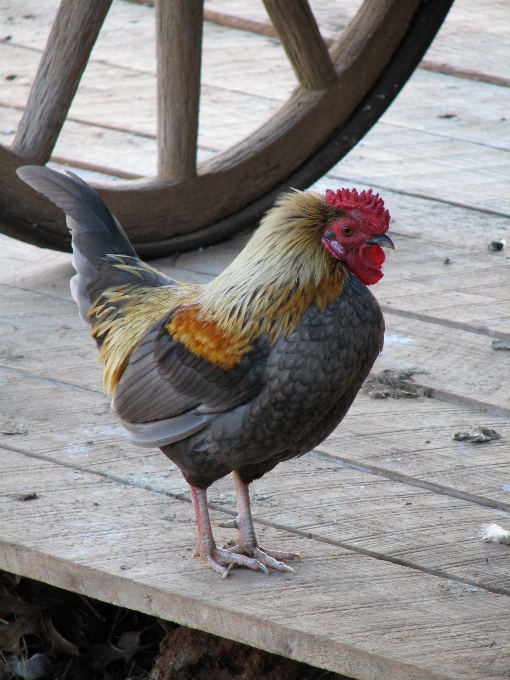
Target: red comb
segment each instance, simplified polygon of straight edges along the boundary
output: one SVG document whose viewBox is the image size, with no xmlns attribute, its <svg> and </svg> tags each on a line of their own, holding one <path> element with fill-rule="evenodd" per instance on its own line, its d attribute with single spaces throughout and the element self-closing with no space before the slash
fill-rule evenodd
<svg viewBox="0 0 510 680">
<path fill-rule="evenodd" d="M 359 194 L 355 188 L 351 190 L 343 188 L 335 192 L 328 189 L 325 193 L 325 199 L 328 204 L 341 209 L 357 209 L 367 216 L 374 217 L 383 222 L 387 229 L 389 227 L 390 217 L 389 211 L 384 208 L 384 201 L 378 194 L 374 194 L 371 189 L 367 191 L 364 190 Z"/>
</svg>

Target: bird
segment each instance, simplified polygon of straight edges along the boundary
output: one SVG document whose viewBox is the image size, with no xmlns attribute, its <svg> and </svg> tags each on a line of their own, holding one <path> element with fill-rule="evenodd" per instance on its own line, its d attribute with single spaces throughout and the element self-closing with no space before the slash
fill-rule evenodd
<svg viewBox="0 0 510 680">
<path fill-rule="evenodd" d="M 103 362 L 103 388 L 112 398 L 112 409 L 135 445 L 159 449 L 178 466 L 189 486 L 196 524 L 196 546 L 193 554 L 224 578 L 236 565 L 267 573 L 268 569 L 296 573 L 287 562 L 300 558 L 298 553 L 260 547 L 254 528 L 250 506 L 249 485 L 280 463 L 307 453 L 323 441 L 344 418 L 383 347 L 384 321 L 380 306 L 368 287 L 383 278 L 384 248 L 395 248 L 388 232 L 390 216 L 382 198 L 371 190 L 342 189 L 317 192 L 293 190 L 280 196 L 236 258 L 216 278 L 203 285 L 178 282 L 139 259 L 124 230 L 92 187 L 71 172 L 65 175 L 43 166 L 22 166 L 16 171 L 21 179 L 65 211 L 72 240 L 74 275 L 70 282 L 72 295 L 99 348 L 99 357 Z M 230 549 L 216 546 L 208 510 L 207 489 L 213 482 L 231 473 L 237 500 L 237 541 Z"/>
</svg>

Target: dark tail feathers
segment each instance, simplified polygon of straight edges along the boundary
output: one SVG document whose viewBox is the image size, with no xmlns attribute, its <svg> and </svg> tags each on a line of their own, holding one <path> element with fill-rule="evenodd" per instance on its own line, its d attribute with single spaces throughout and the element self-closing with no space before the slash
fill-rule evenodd
<svg viewBox="0 0 510 680">
<path fill-rule="evenodd" d="M 43 194 L 65 212 L 68 217 L 68 225 L 71 231 L 74 246 L 96 268 L 105 254 L 118 254 L 135 255 L 135 252 L 123 230 L 96 192 L 85 182 L 75 175 L 66 176 L 46 167 L 36 166 L 22 166 L 17 171 L 18 176 L 37 191 Z"/>
<path fill-rule="evenodd" d="M 95 191 L 85 182 L 75 175 L 66 176 L 46 167 L 36 166 L 24 166 L 17 169 L 17 173 L 20 178 L 37 191 L 43 194 L 66 213 L 68 226 L 71 232 L 73 249 L 73 264 L 77 272 L 71 283 L 72 294 L 79 307 L 82 318 L 88 322 L 87 313 L 91 303 L 87 293 L 89 284 L 96 279 L 105 255 L 114 254 L 137 256 L 122 228 Z"/>
</svg>

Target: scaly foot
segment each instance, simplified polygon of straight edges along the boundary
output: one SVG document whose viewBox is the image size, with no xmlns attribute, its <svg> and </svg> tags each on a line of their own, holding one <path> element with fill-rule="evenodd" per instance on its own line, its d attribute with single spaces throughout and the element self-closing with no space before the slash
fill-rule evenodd
<svg viewBox="0 0 510 680">
<path fill-rule="evenodd" d="M 206 563 L 211 568 L 225 578 L 234 566 L 246 567 L 254 570 L 263 571 L 267 576 L 268 570 L 262 563 L 241 551 L 234 551 L 217 548 L 214 541 L 212 545 L 207 541 L 198 541 L 192 557 L 201 557 Z"/>
<path fill-rule="evenodd" d="M 297 553 L 263 549 L 258 544 L 255 533 L 252 520 L 248 485 L 243 482 L 238 472 L 234 471 L 232 474 L 237 499 L 238 509 L 238 517 L 233 521 L 231 525 L 237 528 L 239 533 L 237 544 L 228 550 L 229 552 L 245 554 L 256 560 L 263 565 L 281 572 L 295 573 L 294 569 L 282 561 L 289 560 L 299 559 L 300 555 Z"/>
<path fill-rule="evenodd" d="M 265 567 L 271 568 L 281 572 L 285 572 L 295 574 L 295 570 L 290 566 L 285 564 L 282 560 L 288 560 L 299 559 L 300 555 L 296 553 L 269 550 L 261 548 L 257 545 L 250 546 L 243 544 L 238 544 L 228 549 L 228 552 L 235 554 L 246 554 Z"/>
<path fill-rule="evenodd" d="M 208 566 L 225 578 L 229 573 L 233 566 L 241 566 L 269 574 L 266 566 L 261 562 L 243 551 L 234 551 L 217 549 L 212 532 L 207 505 L 206 491 L 190 486 L 191 496 L 196 519 L 197 533 L 197 542 L 193 556 L 202 558 Z"/>
</svg>

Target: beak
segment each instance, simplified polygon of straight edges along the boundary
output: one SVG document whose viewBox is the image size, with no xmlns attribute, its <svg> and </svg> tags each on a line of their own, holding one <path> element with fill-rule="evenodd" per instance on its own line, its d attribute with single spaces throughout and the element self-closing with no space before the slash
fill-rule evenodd
<svg viewBox="0 0 510 680">
<path fill-rule="evenodd" d="M 391 239 L 386 235 L 381 235 L 379 236 L 375 236 L 365 240 L 365 243 L 369 245 L 378 245 L 382 247 L 388 247 L 386 248 L 396 249 Z"/>
</svg>

